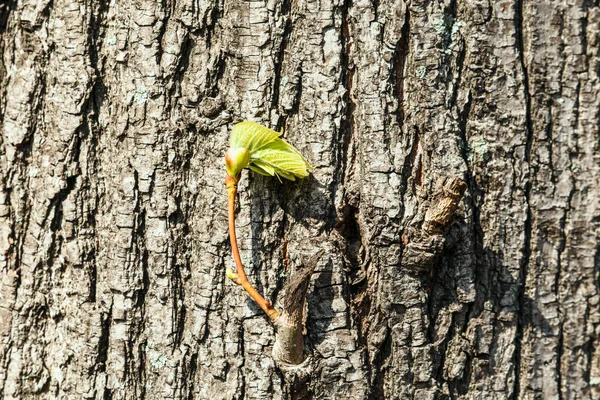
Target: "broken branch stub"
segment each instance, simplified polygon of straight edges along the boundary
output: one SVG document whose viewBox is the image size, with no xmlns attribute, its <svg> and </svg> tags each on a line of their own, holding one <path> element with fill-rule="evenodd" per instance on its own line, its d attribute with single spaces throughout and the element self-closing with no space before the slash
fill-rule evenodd
<svg viewBox="0 0 600 400">
<path fill-rule="evenodd" d="M 290 277 L 283 303 L 284 308 L 281 314 L 274 323 L 276 328 L 276 339 L 273 348 L 273 358 L 279 367 L 288 367 L 300 364 L 304 359 L 303 335 L 304 313 L 304 307 L 310 279 L 324 250 L 321 250 L 311 257 L 302 269 L 298 270 Z"/>
<path fill-rule="evenodd" d="M 454 222 L 454 218 L 460 202 L 467 187 L 466 183 L 461 179 L 453 177 L 447 179 L 442 188 L 440 193 L 436 196 L 425 214 L 423 224 L 420 229 L 412 227 L 407 228 L 403 236 L 404 249 L 402 259 L 402 265 L 406 268 L 423 271 L 428 271 L 434 264 L 441 253 L 446 242 L 446 234 Z"/>
<path fill-rule="evenodd" d="M 453 223 L 456 211 L 465 191 L 467 187 L 466 183 L 462 180 L 457 178 L 449 178 L 442 187 L 442 192 L 433 203 L 426 213 L 423 228 L 424 232 L 431 234 L 441 234 L 447 231 Z"/>
</svg>

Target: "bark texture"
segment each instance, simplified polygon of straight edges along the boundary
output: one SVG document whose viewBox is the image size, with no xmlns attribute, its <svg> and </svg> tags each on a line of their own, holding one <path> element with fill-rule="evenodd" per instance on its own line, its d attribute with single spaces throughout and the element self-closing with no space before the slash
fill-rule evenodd
<svg viewBox="0 0 600 400">
<path fill-rule="evenodd" d="M 224 1 L 194 0 L 4 0 L 0 4 L 0 399 L 443 399 L 600 399 L 600 79 L 600 5 L 593 0 L 450 0 Z M 225 266 L 231 265 L 223 159 L 231 126 L 246 118 L 280 130 L 316 166 L 312 177 L 294 184 L 249 174 L 240 183 L 238 237 L 249 278 L 270 302 L 282 302 L 287 276 L 318 250 L 324 250 L 308 289 L 305 346 L 308 358 L 295 374 L 283 373 L 271 358 L 275 329 L 245 293 L 225 278 Z M 443 183 L 452 178 L 468 183 L 453 227 L 423 242 L 428 212 L 444 194 Z M 413 262 L 417 249 L 434 250 L 431 266 Z"/>
</svg>

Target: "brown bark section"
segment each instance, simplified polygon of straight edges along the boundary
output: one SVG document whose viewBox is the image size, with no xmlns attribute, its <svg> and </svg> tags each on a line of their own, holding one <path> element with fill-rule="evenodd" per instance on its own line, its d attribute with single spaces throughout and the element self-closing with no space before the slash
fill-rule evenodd
<svg viewBox="0 0 600 400">
<path fill-rule="evenodd" d="M 600 6 L 594 1 L 292 1 L 275 2 L 26 0 L 0 3 L 0 399 L 60 398 L 123 399 L 438 398 L 552 398 L 595 399 L 600 397 L 600 348 L 597 344 L 600 320 L 600 122 Z M 231 263 L 222 159 L 232 125 L 247 118 L 284 131 L 286 136 L 316 167 L 311 178 L 291 184 L 247 173 L 241 182 L 237 225 L 241 255 L 252 283 L 269 301 L 281 302 L 288 276 L 302 264 L 302 256 L 325 249 L 308 288 L 305 346 L 309 359 L 294 375 L 280 370 L 271 358 L 275 329 L 246 294 L 224 277 L 225 267 Z M 468 185 L 453 226 L 432 244 L 439 247 L 427 268 L 414 268 L 410 240 L 428 224 L 427 215 L 448 178 L 461 178 Z"/>
</svg>

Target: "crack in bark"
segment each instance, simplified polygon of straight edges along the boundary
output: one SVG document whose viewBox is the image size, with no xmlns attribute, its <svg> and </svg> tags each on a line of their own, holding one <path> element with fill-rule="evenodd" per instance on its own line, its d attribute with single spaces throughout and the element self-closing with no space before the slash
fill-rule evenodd
<svg viewBox="0 0 600 400">
<path fill-rule="evenodd" d="M 349 21 L 349 14 L 352 0 L 344 0 L 341 11 L 341 30 L 340 34 L 341 50 L 341 78 L 345 91 L 343 98 L 344 104 L 344 109 L 340 126 L 340 136 L 339 140 L 341 144 L 338 149 L 339 168 L 338 185 L 345 185 L 347 179 L 350 179 L 350 172 L 353 168 L 348 166 L 348 160 L 351 143 L 353 144 L 352 153 L 354 153 L 355 131 L 355 121 L 354 113 L 356 106 L 352 96 L 355 67 L 350 68 L 351 39 Z M 353 156 L 350 165 L 355 161 Z"/>
<path fill-rule="evenodd" d="M 404 202 L 406 194 L 408 190 L 408 181 L 412 174 L 414 167 L 414 163 L 417 158 L 421 137 L 418 129 L 415 125 L 411 148 L 409 153 L 406 157 L 400 174 L 402 179 L 402 183 L 400 187 L 400 198 L 403 199 L 402 206 L 402 218 L 405 219 L 405 211 Z M 421 181 L 422 177 L 418 175 L 422 174 L 422 164 L 420 161 L 416 179 L 413 180 L 413 192 L 416 192 L 416 180 Z"/>
<path fill-rule="evenodd" d="M 279 101 L 280 90 L 281 80 L 281 73 L 285 55 L 285 53 L 291 34 L 293 26 L 290 16 L 285 19 L 285 26 L 283 32 L 281 36 L 281 40 L 278 51 L 276 53 L 278 58 L 275 60 L 274 67 L 273 90 L 271 102 L 271 108 L 277 109 Z M 281 127 L 277 125 L 276 130 L 277 130 Z"/>
<path fill-rule="evenodd" d="M 101 326 L 100 337 L 98 343 L 98 348 L 97 355 L 95 363 L 94 368 L 101 372 L 106 372 L 106 362 L 108 359 L 108 350 L 110 342 L 110 328 L 112 321 L 112 308 L 113 306 L 112 303 L 106 315 L 103 321 L 102 319 Z"/>
<path fill-rule="evenodd" d="M 559 222 L 560 242 L 557 257 L 557 272 L 554 285 L 555 287 L 555 294 L 559 304 L 557 305 L 560 322 L 558 337 L 558 343 L 557 364 L 556 368 L 557 372 L 557 387 L 559 400 L 562 398 L 562 362 L 564 338 L 564 317 L 560 316 L 564 314 L 564 310 L 560 309 L 561 302 L 560 288 L 562 267 L 563 267 L 561 259 L 566 248 L 567 236 L 565 231 L 566 227 L 566 223 L 571 207 L 572 199 L 576 189 L 573 182 L 567 202 L 567 206 Z"/>
<path fill-rule="evenodd" d="M 523 14 L 523 0 L 518 0 L 515 7 L 515 17 L 514 21 L 516 37 L 515 42 L 516 48 L 523 77 L 523 91 L 525 102 L 526 134 L 524 160 L 528 167 L 528 174 L 525 188 L 526 218 L 524 222 L 524 231 L 523 260 L 520 267 L 520 276 L 521 280 L 520 284 L 519 295 L 520 314 L 517 320 L 517 325 L 515 339 L 515 376 L 512 397 L 514 399 L 519 398 L 521 363 L 521 342 L 523 337 L 524 323 L 525 292 L 531 254 L 532 226 L 532 222 L 531 191 L 532 185 L 531 181 L 532 177 L 531 154 L 533 142 L 534 129 L 531 114 L 531 98 L 529 90 L 529 82 L 528 71 L 525 58 L 523 23 L 524 19 Z"/>
<path fill-rule="evenodd" d="M 404 88 L 405 78 L 404 74 L 406 65 L 406 61 L 410 50 L 410 44 L 409 40 L 410 34 L 410 10 L 406 6 L 404 20 L 400 33 L 400 37 L 395 47 L 393 61 L 391 68 L 390 79 L 392 82 L 393 93 L 398 102 L 396 115 L 397 117 L 397 121 L 401 128 L 404 126 L 405 115 L 404 106 Z"/>
<path fill-rule="evenodd" d="M 173 253 L 172 269 L 173 273 L 173 277 L 170 281 L 172 293 L 172 326 L 174 327 L 173 334 L 173 352 L 181 345 L 181 341 L 184 333 L 186 312 L 185 299 L 185 293 L 183 285 L 183 281 L 179 267 L 177 264 L 177 255 Z"/>
<path fill-rule="evenodd" d="M 469 229 L 473 236 L 473 245 L 472 252 L 475 267 L 474 274 L 474 282 L 482 284 L 478 273 L 480 261 L 480 254 L 484 254 L 484 233 L 482 228 L 480 207 L 478 200 L 480 189 L 474 176 L 473 169 L 469 160 L 469 148 L 467 134 L 467 124 L 470 118 L 472 103 L 472 93 L 470 89 L 467 94 L 467 98 L 462 110 L 459 114 L 459 133 L 461 140 L 460 154 L 464 161 L 466 169 L 465 178 L 467 185 L 469 195 L 467 196 L 471 209 L 472 215 Z M 477 301 L 468 304 L 465 314 L 465 318 L 460 332 L 465 332 L 468 326 L 469 318 L 472 315 L 474 307 L 476 307 Z M 488 286 L 487 281 L 484 286 Z"/>
<path fill-rule="evenodd" d="M 239 387 L 239 395 L 238 399 L 242 400 L 246 398 L 246 378 L 244 373 L 244 369 L 246 361 L 246 357 L 244 357 L 245 351 L 245 343 L 244 334 L 245 330 L 243 320 L 239 327 L 239 352 L 242 356 L 242 360 L 238 369 L 239 377 L 238 381 Z"/>
<path fill-rule="evenodd" d="M 160 0 L 157 4 L 159 3 L 163 9 L 159 10 L 165 13 L 161 20 L 159 26 L 158 33 L 156 37 L 157 48 L 156 55 L 156 61 L 158 65 L 160 65 L 164 51 L 162 42 L 167 29 L 168 22 L 171 16 L 171 10 L 167 6 L 167 0 Z M 156 12 L 159 13 L 158 9 Z"/>
</svg>

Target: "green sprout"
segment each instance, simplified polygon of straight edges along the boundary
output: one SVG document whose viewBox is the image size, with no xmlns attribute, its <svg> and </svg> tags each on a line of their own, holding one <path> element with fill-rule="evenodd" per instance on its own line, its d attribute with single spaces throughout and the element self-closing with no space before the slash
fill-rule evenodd
<svg viewBox="0 0 600 400">
<path fill-rule="evenodd" d="M 230 147 L 225 155 L 226 177 L 226 184 L 228 191 L 228 207 L 230 240 L 237 271 L 228 268 L 226 274 L 234 283 L 241 285 L 271 319 L 274 322 L 280 314 L 252 285 L 248 280 L 239 253 L 235 229 L 235 201 L 238 183 L 241 178 L 241 172 L 245 167 L 264 176 L 276 176 L 281 182 L 281 177 L 293 181 L 297 178 L 304 178 L 308 176 L 311 167 L 299 151 L 280 137 L 282 133 L 271 130 L 255 122 L 245 121 L 235 125 L 232 131 L 230 139 Z"/>
<path fill-rule="evenodd" d="M 297 149 L 279 137 L 282 133 L 267 128 L 255 122 L 245 121 L 234 125 L 230 139 L 230 147 L 225 156 L 226 168 L 229 176 L 236 177 L 242 169 L 247 167 L 253 171 L 262 175 L 281 177 L 293 181 L 297 178 L 304 178 L 310 175 L 308 171 L 311 167 Z"/>
</svg>

